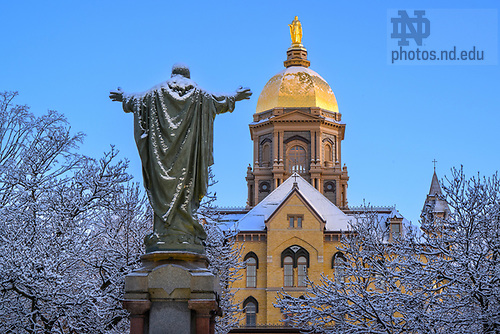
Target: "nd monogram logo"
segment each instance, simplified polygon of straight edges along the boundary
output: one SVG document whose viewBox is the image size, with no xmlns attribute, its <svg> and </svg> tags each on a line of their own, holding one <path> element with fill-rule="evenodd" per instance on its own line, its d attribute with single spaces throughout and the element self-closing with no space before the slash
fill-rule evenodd
<svg viewBox="0 0 500 334">
<path fill-rule="evenodd" d="M 421 17 L 426 14 L 424 10 L 415 10 L 413 14 L 417 17 L 410 18 L 405 10 L 399 10 L 398 12 L 399 18 L 391 18 L 391 22 L 393 25 L 393 31 L 390 38 L 399 38 L 398 46 L 408 46 L 409 44 L 408 38 L 413 38 L 417 45 L 422 46 L 422 39 L 428 37 L 430 34 L 430 23 L 429 19 Z"/>
</svg>

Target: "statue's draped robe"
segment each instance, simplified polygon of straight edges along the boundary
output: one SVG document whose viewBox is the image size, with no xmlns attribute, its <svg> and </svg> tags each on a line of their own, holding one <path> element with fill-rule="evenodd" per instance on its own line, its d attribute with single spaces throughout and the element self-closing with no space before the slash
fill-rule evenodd
<svg viewBox="0 0 500 334">
<path fill-rule="evenodd" d="M 234 110 L 234 97 L 216 95 L 205 92 L 189 79 L 177 75 L 167 81 L 142 94 L 125 95 L 123 102 L 124 112 L 134 112 L 134 136 L 141 159 L 144 182 L 155 216 L 153 237 L 176 243 L 199 243 L 207 237 L 204 230 L 193 216 L 198 209 L 202 198 L 207 193 L 208 179 L 208 167 L 213 164 L 213 124 L 216 114 Z"/>
</svg>

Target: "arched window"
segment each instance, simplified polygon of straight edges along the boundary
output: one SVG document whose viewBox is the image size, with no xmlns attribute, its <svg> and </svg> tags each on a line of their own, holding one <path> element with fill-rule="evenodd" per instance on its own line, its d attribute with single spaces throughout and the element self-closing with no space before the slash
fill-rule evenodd
<svg viewBox="0 0 500 334">
<path fill-rule="evenodd" d="M 334 270 L 334 278 L 336 283 L 340 283 L 344 282 L 345 278 L 345 269 L 346 261 L 345 257 L 342 252 L 339 252 L 335 253 L 332 259 L 332 267 Z"/>
<path fill-rule="evenodd" d="M 296 278 L 297 286 L 305 286 L 305 278 L 307 274 L 307 269 L 309 266 L 309 252 L 300 246 L 294 245 L 285 249 L 281 254 L 281 265 L 283 269 L 284 279 L 284 287 L 293 287 Z M 297 267 L 297 270 L 293 269 Z"/>
<path fill-rule="evenodd" d="M 257 273 L 258 265 L 258 259 L 257 255 L 253 252 L 250 252 L 245 255 L 244 260 L 246 263 L 246 286 L 251 288 L 255 288 L 256 286 Z"/>
<path fill-rule="evenodd" d="M 287 151 L 287 160 L 288 172 L 292 173 L 296 172 L 300 174 L 306 173 L 308 168 L 307 167 L 306 151 L 302 146 L 296 145 L 292 147 Z"/>
<path fill-rule="evenodd" d="M 306 282 L 305 281 L 307 274 L 307 261 L 306 257 L 302 256 L 300 256 L 297 260 L 298 280 L 298 286 L 306 286 Z"/>
<path fill-rule="evenodd" d="M 247 260 L 246 265 L 246 286 L 248 287 L 255 288 L 256 286 L 256 260 L 252 257 Z"/>
<path fill-rule="evenodd" d="M 287 287 L 293 287 L 294 280 L 293 279 L 293 258 L 290 256 L 286 256 L 283 261 L 284 275 L 284 286 Z"/>
<path fill-rule="evenodd" d="M 324 147 L 324 152 L 325 156 L 324 158 L 326 162 L 332 162 L 333 160 L 332 147 L 330 143 L 326 143 Z"/>
<path fill-rule="evenodd" d="M 270 145 L 267 141 L 262 147 L 262 162 L 264 167 L 266 167 L 270 166 L 271 159 L 270 154 Z"/>
<path fill-rule="evenodd" d="M 251 297 L 246 298 L 244 302 L 243 303 L 243 307 L 245 311 L 246 315 L 246 326 L 256 326 L 256 315 L 258 312 L 258 303 L 256 299 L 254 297 L 250 296 Z"/>
<path fill-rule="evenodd" d="M 281 254 L 281 264 L 282 268 L 284 265 L 284 261 L 285 257 L 290 256 L 293 260 L 293 267 L 297 267 L 297 259 L 302 256 L 302 257 L 306 258 L 306 263 L 308 268 L 309 266 L 309 252 L 302 247 L 297 245 L 293 245 L 285 249 Z"/>
</svg>

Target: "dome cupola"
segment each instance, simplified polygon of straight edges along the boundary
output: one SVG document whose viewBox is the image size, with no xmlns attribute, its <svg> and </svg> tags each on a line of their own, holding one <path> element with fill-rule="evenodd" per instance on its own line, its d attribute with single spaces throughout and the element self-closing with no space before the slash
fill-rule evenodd
<svg viewBox="0 0 500 334">
<path fill-rule="evenodd" d="M 302 35 L 302 28 L 300 22 L 296 16 L 294 20 L 289 26 L 292 39 L 292 45 L 287 51 L 287 59 L 284 63 L 286 69 L 278 73 L 271 78 L 264 87 L 259 97 L 257 104 L 256 112 L 260 113 L 275 108 L 283 108 L 318 107 L 333 112 L 339 113 L 337 102 L 334 94 L 328 83 L 317 73 L 309 68 L 310 63 L 307 59 L 307 51 L 301 43 Z"/>
</svg>

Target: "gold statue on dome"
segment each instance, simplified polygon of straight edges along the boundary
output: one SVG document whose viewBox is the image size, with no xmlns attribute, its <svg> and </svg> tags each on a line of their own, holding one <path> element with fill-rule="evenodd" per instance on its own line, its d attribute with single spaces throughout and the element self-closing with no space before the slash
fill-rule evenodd
<svg viewBox="0 0 500 334">
<path fill-rule="evenodd" d="M 301 46 L 302 34 L 302 29 L 300 21 L 298 20 L 298 16 L 295 16 L 295 18 L 289 26 L 292 41 L 292 45 L 297 46 Z"/>
</svg>

